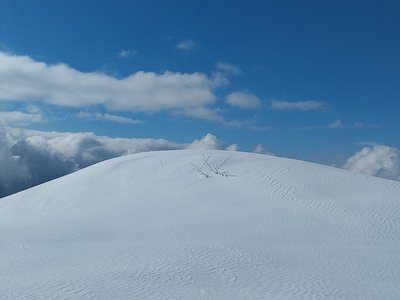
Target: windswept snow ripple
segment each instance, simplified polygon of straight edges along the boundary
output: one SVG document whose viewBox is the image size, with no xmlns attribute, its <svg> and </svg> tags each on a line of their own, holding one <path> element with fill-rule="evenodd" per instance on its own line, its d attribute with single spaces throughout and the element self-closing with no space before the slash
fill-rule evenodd
<svg viewBox="0 0 400 300">
<path fill-rule="evenodd" d="M 229 157 L 233 158 L 222 167 L 230 176 L 216 175 L 204 165 L 202 169 L 212 177 L 206 177 L 192 166 L 203 166 L 203 156 L 208 157 L 209 152 L 193 151 L 167 151 L 142 153 L 110 160 L 0 200 L 0 299 L 400 299 L 400 183 L 315 164 L 264 155 L 214 150 L 209 162 L 212 167 Z"/>
</svg>

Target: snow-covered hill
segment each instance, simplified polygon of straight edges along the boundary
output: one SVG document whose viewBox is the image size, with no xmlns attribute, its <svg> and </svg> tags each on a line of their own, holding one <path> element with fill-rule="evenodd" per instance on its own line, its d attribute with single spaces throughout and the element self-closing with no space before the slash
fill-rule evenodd
<svg viewBox="0 0 400 300">
<path fill-rule="evenodd" d="M 263 155 L 215 150 L 209 160 L 211 166 L 224 162 L 227 157 L 232 159 L 219 169 L 232 176 L 215 175 L 203 161 L 203 154 L 208 158 L 209 152 L 193 151 L 166 151 L 135 154 L 106 161 L 69 175 L 0 200 L 0 299 L 276 299 L 400 299 L 400 183 L 315 164 Z M 206 178 L 192 164 L 200 168 L 212 178 Z"/>
</svg>

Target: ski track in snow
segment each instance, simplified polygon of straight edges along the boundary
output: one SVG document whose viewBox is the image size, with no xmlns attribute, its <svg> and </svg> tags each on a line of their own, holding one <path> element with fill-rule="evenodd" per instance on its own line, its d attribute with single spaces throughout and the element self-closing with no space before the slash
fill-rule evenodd
<svg viewBox="0 0 400 300">
<path fill-rule="evenodd" d="M 400 299 L 400 183 L 353 173 L 344 170 L 288 159 L 239 152 L 213 151 L 210 164 L 218 164 L 228 157 L 233 159 L 221 168 L 234 176 L 226 177 L 211 173 L 209 179 L 197 172 L 191 163 L 201 166 L 205 151 L 166 151 L 136 154 L 107 161 L 0 200 L 0 299 Z"/>
</svg>

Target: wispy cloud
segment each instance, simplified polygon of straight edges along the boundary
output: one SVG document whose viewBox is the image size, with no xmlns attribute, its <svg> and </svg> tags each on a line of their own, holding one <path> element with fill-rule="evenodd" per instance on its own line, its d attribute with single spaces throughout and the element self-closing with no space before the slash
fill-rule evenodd
<svg viewBox="0 0 400 300">
<path fill-rule="evenodd" d="M 361 129 L 365 129 L 378 128 L 381 126 L 376 125 L 366 124 L 362 122 L 358 122 L 350 123 L 347 124 L 342 122 L 341 119 L 338 119 L 328 125 L 328 128 L 334 129 L 335 128 L 346 128 Z"/>
<path fill-rule="evenodd" d="M 247 92 L 233 92 L 235 93 L 228 94 L 226 97 L 225 101 L 232 106 L 235 106 L 244 109 L 256 109 L 260 107 L 261 107 L 261 100 L 255 95 L 251 93 Z"/>
<path fill-rule="evenodd" d="M 123 58 L 129 58 L 137 55 L 138 53 L 138 51 L 136 50 L 122 50 L 117 53 L 118 57 Z"/>
<path fill-rule="evenodd" d="M 2 122 L 9 125 L 18 125 L 18 126 L 31 124 L 32 123 L 43 122 L 44 118 L 42 114 L 38 113 L 34 113 L 17 111 L 0 111 L 0 123 Z"/>
<path fill-rule="evenodd" d="M 242 129 L 248 129 L 252 130 L 259 131 L 269 130 L 273 128 L 272 126 L 267 126 L 269 125 L 262 126 L 258 125 L 253 122 L 245 120 L 246 121 L 233 120 L 229 120 L 231 121 L 224 121 L 222 124 L 227 127 Z"/>
<path fill-rule="evenodd" d="M 194 118 L 206 120 L 210 122 L 217 123 L 223 126 L 231 128 L 240 129 L 246 129 L 260 131 L 269 130 L 273 127 L 269 126 L 262 126 L 258 125 L 251 121 L 245 120 L 228 120 L 222 115 L 221 110 L 216 108 L 217 109 L 198 109 L 186 111 L 184 114 Z"/>
<path fill-rule="evenodd" d="M 240 68 L 235 65 L 229 63 L 223 62 L 218 62 L 216 66 L 217 71 L 219 71 L 227 74 L 236 75 L 242 74 L 242 72 Z"/>
<path fill-rule="evenodd" d="M 380 128 L 380 126 L 376 125 L 371 125 L 363 123 L 364 122 L 345 123 L 339 118 L 334 121 L 326 125 L 319 125 L 306 127 L 300 128 L 298 128 L 304 130 L 325 129 L 365 129 Z"/>
<path fill-rule="evenodd" d="M 192 40 L 184 40 L 182 41 L 181 41 L 176 44 L 176 48 L 180 50 L 187 51 L 191 51 L 195 49 L 196 47 L 196 43 Z"/>
<path fill-rule="evenodd" d="M 220 123 L 224 123 L 225 121 L 220 109 L 216 108 L 202 107 L 196 107 L 192 108 L 188 108 L 183 112 L 178 113 L 178 114 L 182 114 L 193 118 L 206 120 L 211 122 Z"/>
<path fill-rule="evenodd" d="M 380 144 L 373 141 L 358 141 L 360 142 L 356 142 L 355 144 L 361 147 L 372 147 L 380 145 Z"/>
<path fill-rule="evenodd" d="M 82 111 L 77 114 L 78 118 L 90 120 L 94 120 L 107 121 L 120 123 L 125 124 L 139 124 L 143 123 L 142 121 L 133 119 L 127 117 L 106 113 L 94 113 L 82 112 Z"/>
<path fill-rule="evenodd" d="M 294 110 L 305 111 L 318 110 L 322 110 L 326 108 L 327 104 L 324 102 L 320 101 L 316 101 L 310 100 L 306 101 L 292 102 L 273 99 L 270 104 L 271 109 L 280 110 Z"/>
<path fill-rule="evenodd" d="M 341 120 L 339 119 L 338 119 L 334 121 L 327 125 L 329 126 L 326 127 L 331 128 L 344 128 L 345 126 Z"/>
</svg>

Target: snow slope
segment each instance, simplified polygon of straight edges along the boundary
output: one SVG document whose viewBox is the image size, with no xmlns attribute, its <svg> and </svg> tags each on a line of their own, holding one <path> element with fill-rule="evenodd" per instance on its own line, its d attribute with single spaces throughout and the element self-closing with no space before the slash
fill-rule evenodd
<svg viewBox="0 0 400 300">
<path fill-rule="evenodd" d="M 197 172 L 191 163 L 201 167 L 203 159 L 201 151 L 168 151 L 136 154 L 106 161 L 69 175 L 0 200 L 0 299 L 273 299 L 400 299 L 400 183 L 315 164 L 270 156 L 236 152 L 214 151 L 210 161 L 212 165 L 233 157 L 221 170 L 229 171 L 230 177 L 214 175 L 209 179 Z"/>
</svg>

